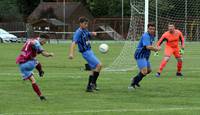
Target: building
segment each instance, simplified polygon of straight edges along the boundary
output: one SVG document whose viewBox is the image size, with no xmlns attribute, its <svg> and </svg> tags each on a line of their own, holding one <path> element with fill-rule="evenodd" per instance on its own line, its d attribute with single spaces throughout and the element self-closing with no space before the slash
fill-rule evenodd
<svg viewBox="0 0 200 115">
<path fill-rule="evenodd" d="M 57 32 L 66 31 L 73 31 L 79 26 L 78 23 L 78 18 L 81 16 L 85 16 L 90 20 L 93 20 L 94 19 L 91 13 L 79 2 L 41 2 L 38 6 L 31 14 L 28 18 L 28 22 L 30 23 L 39 29 L 45 29 L 46 26 L 50 26 L 49 29 L 53 31 L 59 31 Z M 89 24 L 91 27 L 88 28 L 92 28 L 92 25 L 93 24 Z M 91 23 L 93 22 L 91 21 Z"/>
</svg>

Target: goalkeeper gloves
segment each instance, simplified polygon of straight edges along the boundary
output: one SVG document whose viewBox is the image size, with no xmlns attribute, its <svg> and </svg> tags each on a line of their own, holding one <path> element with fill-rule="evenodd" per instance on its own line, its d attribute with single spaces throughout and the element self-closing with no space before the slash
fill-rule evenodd
<svg viewBox="0 0 200 115">
<path fill-rule="evenodd" d="M 156 52 L 155 51 L 154 56 L 159 56 L 158 52 Z"/>
<path fill-rule="evenodd" d="M 185 54 L 184 53 L 184 48 L 181 48 L 179 52 L 180 52 L 181 55 Z"/>
</svg>

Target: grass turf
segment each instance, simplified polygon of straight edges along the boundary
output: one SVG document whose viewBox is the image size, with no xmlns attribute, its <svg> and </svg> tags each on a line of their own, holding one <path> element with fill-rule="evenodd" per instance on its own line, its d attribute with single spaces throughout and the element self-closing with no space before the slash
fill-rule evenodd
<svg viewBox="0 0 200 115">
<path fill-rule="evenodd" d="M 22 81 L 17 65 L 15 63 L 15 59 L 21 48 L 22 44 L 0 44 L 0 53 L 1 51 L 0 62 L 0 115 L 14 115 L 12 114 L 21 115 L 27 115 L 31 114 L 42 115 L 63 115 L 67 114 L 78 115 L 119 115 L 123 114 L 128 115 L 162 115 L 160 114 L 167 115 L 171 114 L 174 115 L 196 115 L 200 114 L 200 81 L 200 66 L 199 57 L 200 53 L 199 48 L 200 43 L 187 43 L 185 48 L 183 72 L 185 77 L 179 78 L 175 77 L 176 69 L 176 60 L 172 58 L 163 72 L 160 78 L 153 77 L 162 59 L 162 53 L 157 58 L 152 55 L 151 59 L 153 72 L 141 82 L 142 87 L 133 91 L 129 91 L 127 88 L 130 83 L 130 77 L 137 74 L 137 69 L 126 72 L 102 72 L 98 81 L 98 85 L 101 89 L 101 91 L 92 93 L 86 93 L 85 90 L 88 78 L 88 72 L 82 70 L 83 69 L 85 62 L 79 53 L 76 53 L 76 58 L 72 61 L 68 60 L 67 56 L 68 52 L 69 44 L 58 44 L 60 45 L 53 44 L 44 46 L 45 50 L 56 53 L 54 58 L 46 58 L 39 55 L 38 60 L 42 63 L 45 74 L 44 78 L 39 78 L 35 70 L 35 76 L 43 94 L 47 97 L 48 101 L 42 103 L 33 91 L 29 81 Z M 123 45 L 123 43 L 109 44 L 110 50 L 107 54 L 101 54 L 98 50 L 98 43 L 93 44 L 93 49 L 97 56 L 102 62 L 107 67 L 115 58 L 119 53 Z"/>
</svg>

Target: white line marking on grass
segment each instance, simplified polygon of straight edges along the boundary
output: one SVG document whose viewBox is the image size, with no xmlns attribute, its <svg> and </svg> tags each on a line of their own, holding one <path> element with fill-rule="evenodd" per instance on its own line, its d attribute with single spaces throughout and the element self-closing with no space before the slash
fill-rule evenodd
<svg viewBox="0 0 200 115">
<path fill-rule="evenodd" d="M 27 113 L 29 112 L 25 113 L 27 112 L 17 113 L 5 113 L 1 115 L 39 115 L 39 114 L 43 115 L 54 114 L 58 115 L 59 114 L 66 114 L 81 113 L 95 113 L 110 112 L 154 112 L 169 111 L 185 110 L 200 110 L 200 107 L 191 107 L 187 108 L 185 107 L 182 107 L 178 108 L 162 108 L 158 109 L 160 108 L 144 109 L 116 109 L 100 110 L 91 110 L 75 111 L 71 111 L 55 112 L 33 112 Z"/>
</svg>

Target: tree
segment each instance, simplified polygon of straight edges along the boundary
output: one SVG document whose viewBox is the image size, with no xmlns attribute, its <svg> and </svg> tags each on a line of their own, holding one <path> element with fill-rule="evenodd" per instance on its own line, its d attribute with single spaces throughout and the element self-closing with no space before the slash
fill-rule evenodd
<svg viewBox="0 0 200 115">
<path fill-rule="evenodd" d="M 23 15 L 24 21 L 26 21 L 26 19 L 33 11 L 39 4 L 40 2 L 40 0 L 17 0 L 17 4 L 19 8 L 20 13 Z"/>
<path fill-rule="evenodd" d="M 0 12 L 1 10 L 0 15 L 0 21 L 3 22 L 1 21 L 6 22 L 21 21 L 22 19 L 22 15 L 21 15 L 17 6 L 17 2 L 12 0 L 1 0 L 0 3 Z"/>
<path fill-rule="evenodd" d="M 121 0 L 88 0 L 87 4 L 89 4 L 89 8 L 93 15 L 96 16 L 121 16 L 122 12 L 121 8 L 122 6 Z M 130 7 L 129 2 L 131 1 L 127 0 L 124 0 L 124 15 L 126 16 L 130 16 Z"/>
</svg>

